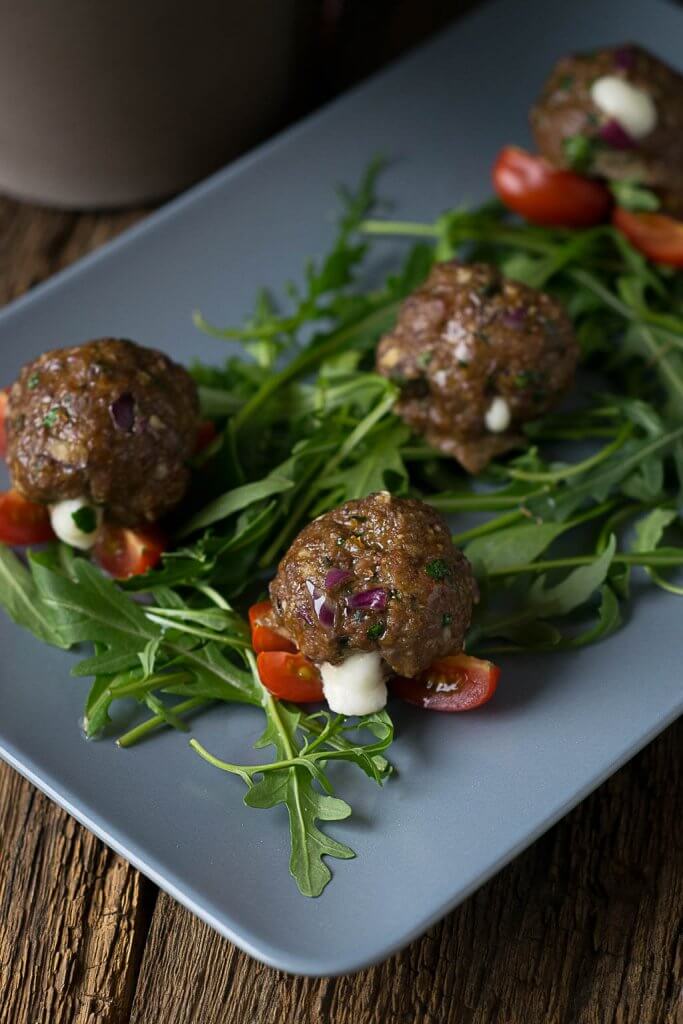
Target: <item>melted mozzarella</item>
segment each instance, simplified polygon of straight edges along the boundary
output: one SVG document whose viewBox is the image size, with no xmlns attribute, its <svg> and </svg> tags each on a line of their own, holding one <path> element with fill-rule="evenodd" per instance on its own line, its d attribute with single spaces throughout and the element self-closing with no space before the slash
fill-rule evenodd
<svg viewBox="0 0 683 1024">
<path fill-rule="evenodd" d="M 378 711 L 385 707 L 387 700 L 387 690 L 384 678 L 381 656 L 376 652 L 362 652 L 350 656 L 340 665 L 324 663 L 320 666 L 324 695 L 332 712 L 347 715 L 364 715 Z"/>
<path fill-rule="evenodd" d="M 54 531 L 58 538 L 65 543 L 82 550 L 88 550 L 94 546 L 102 519 L 102 511 L 83 498 L 77 498 L 62 501 L 54 504 L 49 507 L 50 520 Z M 95 529 L 88 534 L 78 527 L 74 519 L 74 514 L 86 507 L 91 508 L 95 514 Z"/>
<path fill-rule="evenodd" d="M 494 433 L 502 433 L 509 427 L 511 420 L 510 408 L 506 400 L 499 396 L 494 398 L 485 414 L 485 424 L 488 430 Z"/>
<path fill-rule="evenodd" d="M 653 130 L 657 122 L 657 110 L 649 94 L 617 76 L 607 75 L 597 79 L 591 87 L 591 97 L 596 106 L 609 117 L 614 118 L 629 135 L 636 139 L 642 138 Z"/>
</svg>

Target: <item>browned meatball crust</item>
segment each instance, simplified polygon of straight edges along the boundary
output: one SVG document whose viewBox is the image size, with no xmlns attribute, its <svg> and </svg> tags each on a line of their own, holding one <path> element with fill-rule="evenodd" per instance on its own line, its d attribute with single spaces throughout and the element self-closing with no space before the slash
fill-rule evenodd
<svg viewBox="0 0 683 1024">
<path fill-rule="evenodd" d="M 376 360 L 378 372 L 396 381 L 402 389 L 397 410 L 404 420 L 435 447 L 457 458 L 469 472 L 481 472 L 492 457 L 520 443 L 519 425 L 546 412 L 571 385 L 580 352 L 570 322 L 559 303 L 547 294 L 504 278 L 495 267 L 484 264 L 465 265 L 455 261 L 435 265 L 424 285 L 403 302 L 395 328 L 379 342 Z M 506 401 L 510 417 L 509 428 L 496 433 L 487 427 L 486 415 L 496 397 Z"/>
<path fill-rule="evenodd" d="M 301 531 L 280 563 L 270 589 L 275 618 L 305 655 L 318 663 L 340 664 L 346 656 L 359 651 L 378 651 L 395 673 L 413 677 L 439 657 L 462 650 L 464 637 L 470 623 L 477 588 L 467 559 L 452 543 L 446 521 L 428 505 L 412 499 L 400 499 L 382 491 L 345 504 L 316 519 Z"/>
<path fill-rule="evenodd" d="M 197 389 L 187 371 L 161 353 L 121 339 L 102 339 L 79 346 L 49 351 L 24 367 L 10 390 L 7 415 L 7 459 L 14 486 L 29 499 L 45 504 L 82 496 L 103 508 L 108 519 L 128 526 L 155 521 L 177 504 L 185 492 L 189 478 L 188 460 L 194 449 L 198 419 Z"/>
<path fill-rule="evenodd" d="M 537 145 L 542 155 L 557 167 L 573 166 L 571 139 L 581 136 L 591 141 L 591 145 L 577 169 L 610 179 L 633 179 L 657 191 L 666 210 L 677 216 L 683 215 L 683 76 L 653 55 L 635 45 L 626 44 L 589 53 L 568 56 L 558 62 L 531 112 L 531 124 Z M 590 91 L 595 80 L 607 75 L 619 77 L 650 95 L 657 112 L 657 121 L 653 130 L 639 140 L 622 138 L 609 119 L 594 103 Z"/>
</svg>

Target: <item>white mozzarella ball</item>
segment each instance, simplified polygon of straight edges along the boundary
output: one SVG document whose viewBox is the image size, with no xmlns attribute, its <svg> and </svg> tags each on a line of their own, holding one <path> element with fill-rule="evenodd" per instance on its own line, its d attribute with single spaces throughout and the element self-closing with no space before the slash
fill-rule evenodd
<svg viewBox="0 0 683 1024">
<path fill-rule="evenodd" d="M 361 652 L 348 657 L 340 666 L 324 662 L 320 667 L 324 694 L 331 711 L 339 714 L 358 716 L 373 713 L 385 707 L 388 697 L 381 656 L 376 652 Z"/>
<path fill-rule="evenodd" d="M 82 550 L 88 550 L 94 546 L 102 520 L 102 510 L 83 498 L 63 500 L 50 506 L 49 511 L 52 527 L 57 537 L 65 543 Z"/>
<path fill-rule="evenodd" d="M 511 420 L 511 415 L 509 406 L 506 400 L 499 396 L 494 398 L 485 414 L 485 425 L 490 432 L 499 433 L 506 431 L 510 424 Z"/>
<path fill-rule="evenodd" d="M 639 139 L 650 133 L 657 124 L 657 111 L 651 96 L 643 90 L 634 86 L 622 78 L 611 74 L 597 79 L 591 86 L 591 97 L 596 106 L 609 117 L 615 119 L 624 130 L 634 139 Z"/>
</svg>

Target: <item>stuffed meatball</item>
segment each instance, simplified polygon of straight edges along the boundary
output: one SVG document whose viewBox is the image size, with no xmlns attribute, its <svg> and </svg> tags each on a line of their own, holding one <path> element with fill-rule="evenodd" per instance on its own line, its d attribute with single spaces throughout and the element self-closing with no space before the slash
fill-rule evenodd
<svg viewBox="0 0 683 1024">
<path fill-rule="evenodd" d="M 461 651 L 477 592 L 470 565 L 462 553 L 453 546 L 447 524 L 437 512 L 420 501 L 393 497 L 385 491 L 345 504 L 317 518 L 301 531 L 280 563 L 270 591 L 276 625 L 284 630 L 302 653 L 320 666 L 325 695 L 332 710 L 347 714 L 365 714 L 385 706 L 387 694 L 384 678 L 387 672 L 414 677 L 437 658 Z"/>
<path fill-rule="evenodd" d="M 198 420 L 198 395 L 189 373 L 162 353 L 124 340 L 107 338 L 79 346 L 49 351 L 24 367 L 9 393 L 7 412 L 7 460 L 14 487 L 28 499 L 53 506 L 53 524 L 58 535 L 83 548 L 96 531 L 93 516 L 130 526 L 154 522 L 175 506 L 184 495 L 190 477 L 187 462 L 194 449 Z M 80 514 L 81 525 L 92 527 L 84 532 L 77 527 L 81 507 L 91 511 Z M 74 535 L 64 536 L 63 519 Z"/>
<path fill-rule="evenodd" d="M 683 76 L 653 55 L 635 45 L 623 45 L 564 58 L 556 65 L 531 113 L 531 124 L 539 151 L 552 164 L 613 180 L 630 179 L 657 191 L 666 210 L 675 215 L 683 215 Z"/>
<path fill-rule="evenodd" d="M 471 473 L 479 473 L 494 456 L 521 443 L 520 426 L 553 407 L 572 382 L 580 353 L 570 321 L 558 302 L 549 295 L 503 277 L 495 267 L 484 264 L 462 264 L 455 261 L 436 265 L 423 285 L 403 303 L 395 328 L 379 342 L 376 359 L 378 372 L 396 381 L 402 392 L 396 410 L 411 427 L 435 447 L 454 457 Z"/>
</svg>

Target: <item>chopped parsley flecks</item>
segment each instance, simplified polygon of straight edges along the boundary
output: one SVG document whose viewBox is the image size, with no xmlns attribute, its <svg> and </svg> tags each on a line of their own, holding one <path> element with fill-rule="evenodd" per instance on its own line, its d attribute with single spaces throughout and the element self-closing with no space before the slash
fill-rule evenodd
<svg viewBox="0 0 683 1024">
<path fill-rule="evenodd" d="M 417 357 L 417 362 L 421 368 L 425 368 L 430 364 L 435 354 L 431 351 L 424 351 L 419 353 Z"/>
<path fill-rule="evenodd" d="M 34 390 L 38 385 L 40 380 L 40 376 L 36 371 L 28 377 L 27 386 L 29 390 Z"/>
<path fill-rule="evenodd" d="M 441 581 L 450 575 L 450 568 L 445 560 L 438 558 L 432 560 L 425 565 L 425 570 L 430 577 L 431 578 L 436 581 Z"/>
<path fill-rule="evenodd" d="M 444 613 L 442 617 L 442 627 L 445 628 L 452 624 L 453 618 L 452 614 L 448 613 Z"/>
<path fill-rule="evenodd" d="M 517 388 L 524 389 L 537 382 L 539 378 L 539 374 L 533 370 L 526 371 L 523 371 L 515 375 L 514 381 Z"/>
<path fill-rule="evenodd" d="M 95 509 L 91 506 L 84 505 L 72 513 L 72 519 L 77 528 L 82 532 L 88 534 L 95 532 L 97 525 L 97 515 Z"/>
<path fill-rule="evenodd" d="M 56 407 L 52 407 L 45 416 L 43 420 L 43 425 L 48 429 L 54 426 L 57 420 L 59 413 L 59 409 Z"/>
<path fill-rule="evenodd" d="M 579 171 L 586 171 L 591 165 L 595 155 L 596 141 L 585 135 L 577 134 L 578 135 L 569 136 L 564 139 L 562 145 L 565 158 L 570 167 L 574 170 Z"/>
<path fill-rule="evenodd" d="M 369 640 L 376 640 L 382 637 L 386 630 L 386 622 L 380 621 L 371 626 L 367 631 L 366 635 Z"/>
</svg>

